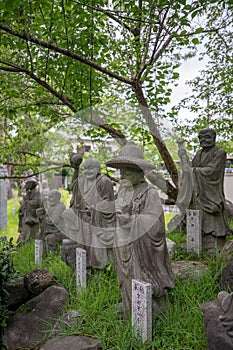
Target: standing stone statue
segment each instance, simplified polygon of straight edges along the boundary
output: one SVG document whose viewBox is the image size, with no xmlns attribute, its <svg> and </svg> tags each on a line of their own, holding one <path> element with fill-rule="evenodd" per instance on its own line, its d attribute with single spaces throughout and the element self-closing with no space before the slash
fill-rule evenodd
<svg viewBox="0 0 233 350">
<path fill-rule="evenodd" d="M 62 215 L 66 208 L 65 204 L 60 201 L 61 197 L 61 193 L 57 190 L 51 190 L 48 194 L 48 203 L 47 208 L 42 207 L 37 210 L 37 214 L 39 218 L 40 222 L 40 237 L 45 243 L 45 247 L 46 251 L 55 251 L 58 247 L 58 246 L 66 236 L 64 234 L 64 221 Z"/>
<path fill-rule="evenodd" d="M 148 184 L 144 178 L 144 171 L 155 168 L 151 164 L 145 161 L 141 149 L 132 142 L 128 142 L 121 150 L 118 157 L 105 163 L 110 167 L 120 169 L 121 178 L 119 190 L 116 202 L 117 228 L 114 244 L 114 255 L 117 274 L 120 286 L 124 312 L 126 319 L 132 303 L 131 296 L 132 292 L 131 287 L 132 279 L 141 280 L 152 284 L 154 313 L 158 314 L 163 311 L 164 302 L 164 298 L 168 290 L 173 288 L 174 284 L 165 237 L 164 215 L 161 201 L 156 189 Z"/>
<path fill-rule="evenodd" d="M 75 169 L 72 184 L 72 198 L 70 204 L 70 208 L 65 211 L 63 215 L 66 227 L 66 236 L 78 243 L 77 246 L 86 250 L 87 254 L 87 267 L 100 268 L 105 267 L 108 262 L 109 258 L 108 254 L 113 243 L 115 219 L 114 204 L 114 195 L 112 182 L 108 177 L 100 172 L 100 164 L 97 159 L 91 158 L 84 161 L 79 175 L 79 167 L 81 163 L 80 155 L 72 154 L 71 160 L 71 164 Z"/>
<path fill-rule="evenodd" d="M 35 178 L 31 177 L 25 183 L 25 189 L 26 193 L 23 197 L 18 213 L 19 222 L 18 227 L 18 231 L 20 234 L 18 238 L 18 243 L 26 242 L 30 238 L 34 238 L 32 239 L 38 238 L 39 230 L 39 220 L 37 216 L 36 210 L 41 207 L 41 197 L 40 193 L 37 189 L 37 182 Z"/>
<path fill-rule="evenodd" d="M 193 184 L 192 165 L 184 146 L 184 141 L 181 137 L 177 140 L 178 148 L 178 155 L 180 159 L 180 166 L 182 171 L 180 175 L 179 182 L 179 189 L 176 201 L 176 204 L 180 211 L 181 212 L 177 214 L 168 222 L 168 231 L 180 231 L 185 229 L 186 208 L 189 208 L 192 199 L 193 191 Z"/>
<path fill-rule="evenodd" d="M 195 209 L 201 210 L 202 218 L 202 245 L 203 251 L 210 255 L 214 254 L 217 251 L 221 251 L 226 240 L 226 236 L 232 234 L 232 230 L 228 226 L 226 218 L 226 207 L 223 184 L 226 159 L 226 152 L 215 145 L 216 133 L 213 129 L 207 128 L 200 131 L 198 136 L 199 138 L 201 148 L 194 157 L 192 161 L 194 192 L 193 205 Z"/>
<path fill-rule="evenodd" d="M 49 185 L 47 180 L 43 180 L 41 184 L 40 193 L 41 191 L 41 198 L 43 205 L 44 208 L 46 209 L 48 206 L 48 198 L 50 190 L 49 189 Z"/>
</svg>

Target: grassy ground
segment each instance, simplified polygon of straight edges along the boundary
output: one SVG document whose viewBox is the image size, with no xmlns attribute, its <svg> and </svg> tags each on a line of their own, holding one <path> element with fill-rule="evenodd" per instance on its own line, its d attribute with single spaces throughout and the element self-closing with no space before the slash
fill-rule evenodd
<svg viewBox="0 0 233 350">
<path fill-rule="evenodd" d="M 183 281 L 176 277 L 176 286 L 174 290 L 169 293 L 169 305 L 163 318 L 155 320 L 153 324 L 153 341 L 149 344 L 144 344 L 138 339 L 132 338 L 132 331 L 130 321 L 123 321 L 116 306 L 120 300 L 120 293 L 114 267 L 109 265 L 107 269 L 94 274 L 87 280 L 87 289 L 86 293 L 78 293 L 75 284 L 75 280 L 71 270 L 60 258 L 60 254 L 50 254 L 43 261 L 43 267 L 47 268 L 56 275 L 59 282 L 66 286 L 70 294 L 70 299 L 67 309 L 74 309 L 80 311 L 80 320 L 75 327 L 68 331 L 64 329 L 64 334 L 75 334 L 89 336 L 100 339 L 104 349 L 113 350 L 128 350 L 132 349 L 139 350 L 153 349 L 162 350 L 202 350 L 206 349 L 206 344 L 203 319 L 203 316 L 200 310 L 200 305 L 208 300 L 215 300 L 220 289 L 219 283 L 221 274 L 222 266 L 219 258 L 205 260 L 208 265 L 208 271 L 204 273 L 198 280 L 190 279 Z M 30 270 L 39 267 L 34 264 L 34 242 L 30 241 L 25 244 L 17 248 L 13 256 L 15 269 L 22 275 Z M 15 243 L 18 235 L 17 230 L 17 213 L 12 215 L 13 199 L 8 204 L 8 226 L 6 232 L 1 232 L 9 238 L 14 237 Z M 179 242 L 185 241 L 185 237 L 180 233 L 169 237 Z M 196 256 L 193 255 L 182 253 L 176 255 L 176 259 L 184 258 L 188 260 Z"/>
</svg>

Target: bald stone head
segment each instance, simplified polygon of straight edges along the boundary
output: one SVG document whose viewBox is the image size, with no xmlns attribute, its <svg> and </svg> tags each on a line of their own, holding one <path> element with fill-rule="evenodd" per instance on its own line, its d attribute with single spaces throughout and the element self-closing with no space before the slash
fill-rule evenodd
<svg viewBox="0 0 233 350">
<path fill-rule="evenodd" d="M 100 172 L 100 161 L 95 158 L 88 158 L 90 159 L 86 159 L 83 163 L 83 175 L 89 180 L 94 180 L 96 177 Z"/>
<path fill-rule="evenodd" d="M 210 128 L 206 128 L 201 130 L 200 131 L 198 136 L 200 144 L 200 145 L 203 149 L 207 150 L 212 148 L 215 146 L 216 134 L 215 130 Z"/>
</svg>

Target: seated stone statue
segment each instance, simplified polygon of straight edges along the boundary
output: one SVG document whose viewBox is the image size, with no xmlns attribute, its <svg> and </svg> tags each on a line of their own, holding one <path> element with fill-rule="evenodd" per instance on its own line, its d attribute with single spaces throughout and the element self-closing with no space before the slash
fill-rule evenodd
<svg viewBox="0 0 233 350">
<path fill-rule="evenodd" d="M 66 228 L 66 236 L 76 242 L 78 247 L 84 248 L 87 253 L 87 267 L 100 268 L 105 267 L 109 260 L 110 247 L 112 249 L 115 222 L 113 186 L 110 179 L 105 175 L 100 173 L 100 164 L 98 160 L 94 158 L 88 159 L 84 161 L 79 175 L 79 167 L 81 163 L 80 157 L 73 153 L 71 159 L 71 164 L 75 169 L 72 186 L 72 198 L 70 204 L 70 208 L 65 211 L 63 215 Z"/>
<path fill-rule="evenodd" d="M 29 240 L 29 238 L 38 238 L 39 230 L 39 221 L 35 210 L 41 207 L 41 197 L 40 193 L 37 189 L 37 181 L 33 178 L 29 178 L 25 183 L 25 189 L 26 193 L 21 201 L 20 206 L 18 213 L 19 222 L 18 227 L 18 231 L 20 234 L 17 242 L 20 243 L 25 242 Z"/>
<path fill-rule="evenodd" d="M 152 285 L 154 314 L 158 314 L 163 311 L 164 303 L 164 298 L 168 290 L 172 289 L 174 285 L 165 236 L 164 214 L 160 198 L 156 189 L 148 184 L 144 178 L 144 171 L 155 168 L 151 164 L 145 161 L 141 149 L 132 142 L 128 142 L 121 150 L 118 157 L 105 163 L 110 167 L 120 169 L 121 180 L 116 203 L 117 227 L 114 242 L 114 255 L 116 270 L 120 286 L 124 315 L 126 319 L 131 306 L 132 278 L 153 284 Z"/>
<path fill-rule="evenodd" d="M 44 240 L 45 246 L 46 251 L 55 251 L 58 247 L 58 246 L 66 236 L 64 234 L 64 222 L 62 216 L 63 212 L 65 211 L 66 207 L 64 203 L 60 202 L 61 197 L 61 193 L 57 190 L 51 190 L 48 195 L 48 205 L 46 209 L 42 207 L 37 210 L 37 214 L 40 219 L 40 225 L 41 233 L 40 238 Z"/>
</svg>

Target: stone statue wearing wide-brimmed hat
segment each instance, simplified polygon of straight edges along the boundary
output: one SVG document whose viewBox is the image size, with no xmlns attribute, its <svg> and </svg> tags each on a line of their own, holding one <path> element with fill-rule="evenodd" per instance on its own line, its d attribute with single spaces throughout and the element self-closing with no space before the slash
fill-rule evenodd
<svg viewBox="0 0 233 350">
<path fill-rule="evenodd" d="M 120 169 L 121 179 L 118 194 L 116 201 L 117 229 L 114 245 L 114 254 L 116 269 L 120 287 L 124 312 L 126 318 L 131 307 L 131 283 L 132 279 L 138 279 L 152 284 L 154 305 L 154 312 L 159 313 L 163 310 L 164 297 L 169 289 L 173 289 L 174 285 L 165 236 L 164 214 L 160 198 L 156 189 L 148 184 L 144 178 L 144 171 L 154 169 L 153 165 L 144 160 L 142 151 L 134 142 L 130 141 L 121 149 L 118 156 L 105 164 L 110 167 Z"/>
</svg>

